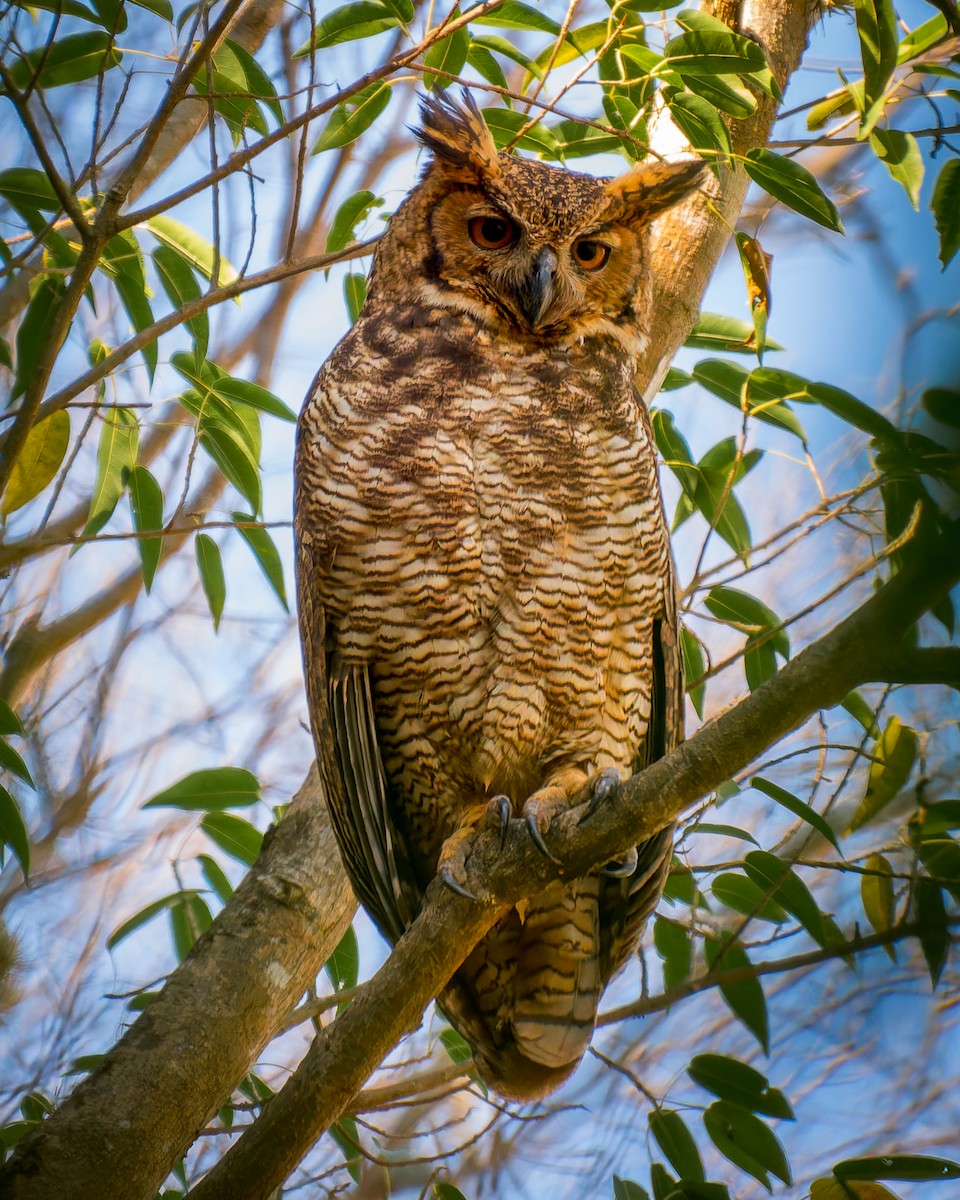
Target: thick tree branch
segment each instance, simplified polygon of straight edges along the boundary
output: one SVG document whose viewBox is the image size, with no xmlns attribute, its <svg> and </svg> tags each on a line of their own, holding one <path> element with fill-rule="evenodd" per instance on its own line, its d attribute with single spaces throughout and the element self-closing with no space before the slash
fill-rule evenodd
<svg viewBox="0 0 960 1200">
<path fill-rule="evenodd" d="M 467 887 L 478 900 L 465 900 L 435 882 L 428 890 L 422 911 L 376 976 L 316 1039 L 293 1077 L 265 1108 L 261 1116 L 190 1194 L 193 1200 L 266 1200 L 341 1112 L 377 1064 L 419 1020 L 426 1005 L 442 989 L 466 955 L 508 906 L 543 889 L 557 874 L 533 846 L 521 821 L 515 821 L 503 852 L 494 836 L 480 837 L 467 863 Z M 877 645 L 897 645 L 919 617 L 960 581 L 960 521 L 949 528 L 911 565 L 830 633 L 804 650 L 773 678 L 731 710 L 707 723 L 689 740 L 626 784 L 616 802 L 600 808 L 583 826 L 577 823 L 583 811 L 565 814 L 548 832 L 549 849 L 564 865 L 559 875 L 578 876 L 657 832 L 820 709 L 836 706 L 852 689 L 873 680 Z"/>
<path fill-rule="evenodd" d="M 877 682 L 915 684 L 943 684 L 960 690 L 960 647 L 953 646 L 915 648 L 901 647 L 879 652 L 875 676 Z"/>
</svg>

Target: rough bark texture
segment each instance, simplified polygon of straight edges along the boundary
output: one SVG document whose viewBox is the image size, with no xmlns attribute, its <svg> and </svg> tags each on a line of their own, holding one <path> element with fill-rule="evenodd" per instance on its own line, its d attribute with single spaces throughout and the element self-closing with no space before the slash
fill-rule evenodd
<svg viewBox="0 0 960 1200">
<path fill-rule="evenodd" d="M 169 1171 L 235 1086 L 314 978 L 350 924 L 356 905 L 344 874 L 314 767 L 279 825 L 268 835 L 262 854 L 227 906 L 155 1000 L 111 1051 L 100 1069 L 80 1083 L 56 1114 L 21 1143 L 14 1158 L 0 1172 L 0 1195 L 13 1198 L 151 1200 Z"/>
</svg>

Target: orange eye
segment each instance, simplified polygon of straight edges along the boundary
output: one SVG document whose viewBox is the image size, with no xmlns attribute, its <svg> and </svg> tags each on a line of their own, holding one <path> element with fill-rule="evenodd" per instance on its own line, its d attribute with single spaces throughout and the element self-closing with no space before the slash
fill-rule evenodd
<svg viewBox="0 0 960 1200">
<path fill-rule="evenodd" d="M 513 223 L 504 218 L 488 216 L 474 218 L 469 221 L 468 230 L 473 243 L 484 249 L 493 250 L 504 248 L 516 240 L 517 232 Z"/>
<path fill-rule="evenodd" d="M 605 265 L 610 253 L 610 247 L 600 242 L 586 238 L 577 241 L 573 247 L 573 257 L 577 264 L 585 270 L 591 271 L 597 270 Z"/>
</svg>

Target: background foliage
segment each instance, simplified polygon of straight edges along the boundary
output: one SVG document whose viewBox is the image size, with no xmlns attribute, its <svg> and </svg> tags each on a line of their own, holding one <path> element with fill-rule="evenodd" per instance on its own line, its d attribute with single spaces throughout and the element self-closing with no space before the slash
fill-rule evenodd
<svg viewBox="0 0 960 1200">
<path fill-rule="evenodd" d="M 169 0 L 47 0 L 0 9 L 0 228 L 0 383 L 7 397 L 0 451 L 2 597 L 0 880 L 4 1146 L 11 1150 L 141 1009 L 225 903 L 311 759 L 288 592 L 291 423 L 312 374 L 362 304 L 371 244 L 413 179 L 415 95 L 461 82 L 470 85 L 498 142 L 576 169 L 612 174 L 642 155 L 665 113 L 720 176 L 737 165 L 727 125 L 780 91 L 760 46 L 711 15 L 666 2 L 485 2 L 471 9 L 386 0 L 301 9 L 266 0 L 171 7 Z M 594 1055 L 556 1099 L 532 1110 L 507 1111 L 460 1078 L 467 1050 L 435 1014 L 384 1075 L 404 1105 L 343 1116 L 292 1180 L 313 1195 L 472 1195 L 614 1195 L 623 1200 L 778 1194 L 824 1200 L 941 1194 L 932 1181 L 955 1177 L 960 1106 L 952 1065 L 959 1050 L 949 941 L 960 901 L 956 694 L 919 673 L 915 686 L 875 685 L 824 712 L 688 815 L 650 947 L 610 992 Z M 829 8 L 784 99 L 773 141 L 739 161 L 756 185 L 695 328 L 652 403 L 683 591 L 684 647 L 692 725 L 773 676 L 783 662 L 905 564 L 957 515 L 960 411 L 956 253 L 960 247 L 960 14 L 953 3 L 859 1 Z M 182 1195 L 283 1080 L 335 1006 L 317 1001 L 268 1050 L 168 1181 L 165 1194 Z M 318 981 L 318 993 L 349 991 L 385 952 L 361 916 Z M 945 599 L 916 633 L 926 647 L 953 639 L 954 607 Z"/>
</svg>

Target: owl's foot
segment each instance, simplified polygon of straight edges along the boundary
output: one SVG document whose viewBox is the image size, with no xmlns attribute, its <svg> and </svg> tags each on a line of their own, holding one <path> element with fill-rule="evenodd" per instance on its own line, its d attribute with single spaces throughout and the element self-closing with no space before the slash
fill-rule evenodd
<svg viewBox="0 0 960 1200">
<path fill-rule="evenodd" d="M 465 887 L 458 883 L 451 873 L 451 869 L 447 865 L 439 868 L 437 873 L 437 877 L 443 885 L 456 894 L 469 900 L 478 901 L 477 897 Z"/>
<path fill-rule="evenodd" d="M 560 865 L 560 860 L 555 857 L 544 842 L 543 834 L 548 828 L 553 818 L 559 813 L 567 810 L 570 805 L 568 792 L 563 788 L 555 785 L 544 787 L 533 793 L 523 805 L 522 815 L 534 845 L 547 859 L 555 864 Z"/>
<path fill-rule="evenodd" d="M 629 878 L 636 871 L 639 860 L 638 852 L 636 847 L 631 847 L 620 862 L 613 861 L 601 869 L 600 874 L 610 878 Z"/>
<path fill-rule="evenodd" d="M 497 795 L 486 803 L 471 807 L 465 815 L 459 828 L 445 840 L 441 849 L 438 863 L 437 876 L 444 885 L 456 894 L 468 899 L 478 900 L 464 885 L 465 866 L 475 832 L 492 829 L 498 832 L 501 852 L 505 845 L 513 810 L 511 800 L 506 795 Z"/>
<path fill-rule="evenodd" d="M 481 822 L 481 828 L 490 828 L 496 830 L 499 834 L 499 844 L 501 853 L 506 844 L 509 829 L 509 825 L 513 815 L 513 808 L 512 803 L 506 795 L 501 794 L 494 797 L 488 802 Z"/>
<path fill-rule="evenodd" d="M 577 824 L 582 824 L 586 821 L 597 811 L 599 807 L 614 796 L 621 788 L 622 782 L 619 772 L 614 768 L 604 768 L 594 779 L 592 785 L 592 793 L 584 813 L 580 818 Z"/>
</svg>

